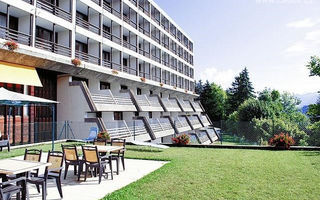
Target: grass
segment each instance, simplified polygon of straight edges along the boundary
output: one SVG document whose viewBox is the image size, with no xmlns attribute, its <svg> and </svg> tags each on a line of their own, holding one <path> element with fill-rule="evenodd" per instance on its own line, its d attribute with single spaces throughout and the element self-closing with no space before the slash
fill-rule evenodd
<svg viewBox="0 0 320 200">
<path fill-rule="evenodd" d="M 320 152 L 284 151 L 239 150 L 217 149 L 181 148 L 172 148 L 161 151 L 150 148 L 129 147 L 126 157 L 138 159 L 169 160 L 170 162 L 161 168 L 139 180 L 105 197 L 105 199 L 196 199 L 284 199 L 295 199 L 299 200 L 306 199 L 319 199 L 320 195 Z"/>
<path fill-rule="evenodd" d="M 127 146 L 126 157 L 137 159 L 166 160 L 170 162 L 159 169 L 139 180 L 105 197 L 104 199 L 195 199 L 278 199 L 295 199 L 299 200 L 308 199 L 319 199 L 320 195 L 320 152 L 292 151 L 272 151 L 250 150 L 209 149 L 201 148 L 172 148 L 163 150 L 147 147 Z M 24 154 L 24 148 L 19 149 L 14 149 L 9 153 L 5 150 L 0 153 L 0 159 L 22 155 Z M 40 145 L 31 148 L 40 148 L 46 151 L 50 150 L 51 145 Z M 61 150 L 61 144 L 56 144 L 56 150 Z"/>
</svg>

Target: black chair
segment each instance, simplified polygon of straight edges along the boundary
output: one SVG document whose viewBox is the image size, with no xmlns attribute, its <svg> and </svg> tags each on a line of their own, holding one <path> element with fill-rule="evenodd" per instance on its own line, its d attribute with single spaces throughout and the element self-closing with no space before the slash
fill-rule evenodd
<svg viewBox="0 0 320 200">
<path fill-rule="evenodd" d="M 48 153 L 47 162 L 53 164 L 50 166 L 46 167 L 44 175 L 43 175 L 36 177 L 31 177 L 27 178 L 27 183 L 34 184 L 38 187 L 41 186 L 42 188 L 42 199 L 44 200 L 46 199 L 47 185 L 47 180 L 50 179 L 55 179 L 58 190 L 61 198 L 63 198 L 61 182 L 61 176 L 63 167 L 63 162 L 64 156 L 63 152 L 53 151 L 49 151 Z"/>
<path fill-rule="evenodd" d="M 83 154 L 85 162 L 85 180 L 84 178 L 85 182 L 87 178 L 87 174 L 90 168 L 92 173 L 92 170 L 98 170 L 99 176 L 99 184 L 101 183 L 101 179 L 103 174 L 107 174 L 106 175 L 108 179 L 108 173 L 105 172 L 105 169 L 108 163 L 111 171 L 111 178 L 113 181 L 112 165 L 110 156 L 102 156 L 104 157 L 99 156 L 98 150 L 96 146 L 82 146 Z"/>
<path fill-rule="evenodd" d="M 42 151 L 43 150 L 33 149 L 25 149 L 24 160 L 39 162 L 41 161 Z M 37 169 L 31 172 L 30 173 L 31 176 L 37 177 L 39 173 L 39 169 Z"/>
<path fill-rule="evenodd" d="M 63 153 L 64 151 L 65 161 L 65 167 L 64 178 L 65 180 L 68 172 L 68 169 L 70 165 L 74 166 L 74 175 L 77 175 L 77 166 L 78 168 L 78 181 L 80 180 L 80 176 L 83 168 L 84 160 L 78 156 L 77 148 L 76 145 L 62 145 Z"/>
<path fill-rule="evenodd" d="M 120 158 L 122 163 L 123 169 L 124 171 L 125 169 L 124 157 L 125 151 L 126 139 L 111 139 L 111 146 L 119 146 L 123 147 L 123 149 L 115 151 L 111 151 L 110 153 L 111 157 L 111 160 L 115 160 L 117 165 L 117 174 L 119 174 L 119 166 Z"/>
<path fill-rule="evenodd" d="M 25 177 L 22 177 L 14 179 L 4 182 L 0 183 L 0 199 L 3 200 L 10 200 L 14 194 L 15 195 L 16 195 L 18 200 L 20 200 L 20 196 L 24 190 L 25 192 L 26 190 L 26 181 Z M 28 197 L 27 198 L 28 200 Z"/>
</svg>

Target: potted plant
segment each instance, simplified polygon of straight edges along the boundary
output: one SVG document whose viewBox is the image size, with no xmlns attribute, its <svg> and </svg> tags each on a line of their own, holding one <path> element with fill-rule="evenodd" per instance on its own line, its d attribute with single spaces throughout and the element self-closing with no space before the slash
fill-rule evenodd
<svg viewBox="0 0 320 200">
<path fill-rule="evenodd" d="M 162 83 L 160 83 L 160 85 L 162 88 L 164 84 Z"/>
<path fill-rule="evenodd" d="M 98 133 L 97 138 L 98 139 L 110 140 L 110 136 L 108 132 L 106 131 L 102 131 Z"/>
<path fill-rule="evenodd" d="M 281 133 L 277 135 L 274 135 L 269 141 L 269 145 L 273 146 L 277 149 L 282 150 L 287 150 L 291 148 L 289 147 L 295 144 L 295 143 L 294 139 L 287 133 Z"/>
<path fill-rule="evenodd" d="M 185 93 L 188 93 L 188 90 L 185 90 Z"/>
<path fill-rule="evenodd" d="M 81 60 L 77 58 L 75 58 L 71 60 L 71 63 L 75 66 L 77 67 L 81 65 Z"/>
<path fill-rule="evenodd" d="M 179 135 L 175 137 L 172 138 L 172 141 L 173 143 L 178 145 L 179 146 L 184 146 L 190 143 L 190 136 L 186 134 L 183 134 Z"/>
<path fill-rule="evenodd" d="M 139 79 L 143 82 L 146 82 L 146 78 L 142 77 Z"/>
<path fill-rule="evenodd" d="M 11 40 L 10 41 L 6 41 L 4 44 L 4 46 L 8 48 L 8 50 L 13 51 L 17 49 L 18 47 L 18 45 L 15 41 Z"/>
<path fill-rule="evenodd" d="M 172 88 L 177 89 L 177 87 L 175 86 Z"/>
<path fill-rule="evenodd" d="M 117 75 L 118 73 L 118 71 L 114 69 L 112 71 L 113 74 Z"/>
</svg>

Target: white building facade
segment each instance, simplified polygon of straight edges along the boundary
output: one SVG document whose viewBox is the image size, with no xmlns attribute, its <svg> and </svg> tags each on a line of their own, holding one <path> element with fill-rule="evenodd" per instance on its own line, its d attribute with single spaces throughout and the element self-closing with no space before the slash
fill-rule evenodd
<svg viewBox="0 0 320 200">
<path fill-rule="evenodd" d="M 125 138 L 129 141 L 150 141 L 160 143 L 170 143 L 173 136 L 184 133 L 190 134 L 197 143 L 212 143 L 217 138 L 213 128 L 194 91 L 195 87 L 193 54 L 193 41 L 153 0 L 0 0 L 0 43 L 12 40 L 18 43 L 19 48 L 13 52 L 4 48 L 0 50 L 0 61 L 10 63 L 36 67 L 44 88 L 1 84 L 6 87 L 21 88 L 23 93 L 52 99 L 60 102 L 57 106 L 57 122 L 80 122 L 88 125 L 73 132 L 77 139 L 83 138 L 89 134 L 90 127 L 95 126 L 100 130 L 107 130 L 112 138 Z M 30 110 L 20 114 L 20 121 L 31 122 L 41 121 L 41 116 L 45 116 L 45 110 Z M 15 143 L 25 143 L 21 129 L 17 134 Z M 36 141 L 29 128 L 29 137 L 27 142 Z M 81 65 L 72 64 L 72 59 L 80 59 Z M 38 111 L 38 115 L 30 116 Z"/>
</svg>

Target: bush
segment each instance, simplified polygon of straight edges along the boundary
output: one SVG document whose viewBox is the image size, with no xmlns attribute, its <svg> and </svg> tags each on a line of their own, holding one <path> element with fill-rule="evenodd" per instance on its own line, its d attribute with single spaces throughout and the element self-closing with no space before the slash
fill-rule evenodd
<svg viewBox="0 0 320 200">
<path fill-rule="evenodd" d="M 316 122 L 314 123 L 308 127 L 309 131 L 307 132 L 309 132 L 309 136 L 310 136 L 308 140 L 308 143 L 313 146 L 320 146 L 320 122 Z"/>
<path fill-rule="evenodd" d="M 182 145 L 186 145 L 190 143 L 190 136 L 186 134 L 182 134 L 182 135 L 177 136 L 173 138 L 172 137 L 172 142 L 175 144 Z"/>
<path fill-rule="evenodd" d="M 290 136 L 289 136 L 288 132 L 287 134 L 283 133 L 278 134 L 280 135 L 274 135 L 274 137 L 269 140 L 269 144 L 276 147 L 277 148 L 291 149 L 290 148 L 290 146 L 294 145 L 295 143 L 294 139 Z"/>
</svg>

